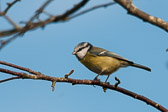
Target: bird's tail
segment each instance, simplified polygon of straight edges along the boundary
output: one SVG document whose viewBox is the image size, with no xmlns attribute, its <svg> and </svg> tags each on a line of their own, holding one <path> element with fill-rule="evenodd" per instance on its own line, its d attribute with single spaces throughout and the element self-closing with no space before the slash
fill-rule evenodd
<svg viewBox="0 0 168 112">
<path fill-rule="evenodd" d="M 151 69 L 150 68 L 139 64 L 133 63 L 131 66 L 143 69 L 151 72 Z"/>
</svg>

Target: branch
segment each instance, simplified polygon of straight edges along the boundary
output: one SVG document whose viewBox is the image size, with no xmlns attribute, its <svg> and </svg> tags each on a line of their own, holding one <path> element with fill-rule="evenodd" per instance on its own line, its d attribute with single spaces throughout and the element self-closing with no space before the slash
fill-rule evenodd
<svg viewBox="0 0 168 112">
<path fill-rule="evenodd" d="M 18 77 L 12 77 L 7 79 L 1 80 L 0 79 L 0 83 L 12 80 L 21 78 L 17 76 Z"/>
<path fill-rule="evenodd" d="M 135 93 L 120 87 L 116 86 L 117 85 L 112 85 L 102 82 L 101 82 L 97 80 L 82 80 L 69 78 L 67 77 L 73 73 L 73 70 L 69 73 L 64 76 L 66 77 L 61 78 L 48 76 L 43 74 L 39 72 L 36 72 L 27 68 L 26 68 L 16 65 L 1 61 L 0 60 L 0 64 L 1 64 L 15 68 L 31 73 L 32 74 L 28 74 L 26 73 L 13 71 L 6 69 L 0 68 L 0 72 L 5 73 L 12 75 L 17 76 L 12 78 L 6 79 L 5 80 L 12 80 L 16 78 L 30 79 L 39 80 L 43 80 L 52 82 L 52 90 L 54 91 L 55 86 L 56 82 L 60 82 L 71 83 L 73 85 L 81 84 L 86 85 L 96 85 L 101 87 L 107 89 L 113 90 L 124 94 L 133 98 L 137 99 L 146 103 L 163 112 L 168 112 L 168 110 L 166 108 L 159 104 L 141 95 L 139 95 Z M 3 79 L 2 81 L 1 79 L 0 83 L 5 82 Z M 34 72 L 31 72 L 32 71 Z M 119 84 L 119 81 L 118 82 Z"/>
<path fill-rule="evenodd" d="M 38 16 L 40 15 L 38 14 L 41 14 L 45 8 L 52 0 L 47 0 L 36 12 L 34 16 L 28 21 L 31 22 Z"/>
<path fill-rule="evenodd" d="M 21 1 L 19 0 L 14 0 L 13 2 L 9 3 L 7 3 L 8 7 L 2 12 L 0 12 L 0 16 L 1 16 L 5 15 L 8 11 L 16 2 Z"/>
<path fill-rule="evenodd" d="M 95 6 L 80 12 L 70 17 L 70 19 L 72 19 L 76 17 L 84 14 L 92 11 L 96 9 L 103 8 L 104 7 L 105 8 L 109 6 L 114 5 L 116 2 L 113 1 L 108 3 L 97 5 Z"/>
<path fill-rule="evenodd" d="M 163 20 L 160 18 L 155 17 L 148 14 L 144 12 L 139 9 L 134 5 L 132 4 L 132 0 L 113 0 L 116 2 L 128 11 L 128 14 L 130 14 L 134 16 L 139 18 L 140 19 L 141 19 L 146 22 L 150 23 L 160 28 L 166 30 L 164 31 L 168 32 L 168 23 Z"/>
<path fill-rule="evenodd" d="M 39 27 L 43 27 L 48 24 L 53 22 L 64 21 L 68 20 L 68 16 L 72 14 L 77 11 L 85 5 L 89 0 L 83 0 L 77 4 L 72 8 L 64 13 L 64 14 L 57 16 L 52 16 L 47 19 L 43 21 L 35 22 L 33 24 L 33 20 L 37 17 L 42 13 L 44 9 L 52 0 L 47 0 L 36 12 L 34 16 L 33 15 L 31 19 L 30 17 L 30 19 L 26 24 L 24 27 L 21 27 L 10 30 L 0 32 L 0 37 L 2 37 L 12 35 L 16 33 L 19 33 L 17 34 L 5 41 L 2 41 L 1 44 L 0 49 L 1 49 L 7 44 L 21 35 L 30 30 L 32 30 Z"/>
<path fill-rule="evenodd" d="M 26 30 L 26 31 L 35 29 L 36 28 L 41 27 L 53 22 L 65 21 L 68 20 L 68 16 L 69 16 L 77 11 L 85 5 L 89 0 L 83 0 L 70 9 L 68 10 L 64 13 L 60 15 L 56 16 L 52 16 L 47 19 L 43 21 L 36 22 L 32 22 L 32 20 L 34 20 L 42 11 L 43 13 L 44 8 L 53 0 L 48 0 L 44 3 L 43 4 L 39 9 L 38 8 L 34 16 L 32 16 L 32 19 L 31 17 L 29 21 L 28 21 L 24 27 L 20 27 L 19 29 L 13 29 L 2 31 L 0 33 L 0 37 L 4 37 L 9 36 L 15 34 L 19 32 L 25 32 L 25 28 Z"/>
<path fill-rule="evenodd" d="M 0 45 L 0 50 L 6 46 L 8 44 L 19 36 L 20 36 L 20 33 L 17 34 L 8 39 L 4 41 L 5 40 L 1 40 Z"/>
<path fill-rule="evenodd" d="M 2 65 L 5 65 L 10 67 L 22 70 L 30 73 L 36 75 L 40 74 L 39 73 L 32 70 L 28 68 L 23 67 L 13 64 L 2 61 L 0 61 L 1 66 Z"/>
<path fill-rule="evenodd" d="M 69 16 L 80 9 L 81 8 L 85 5 L 86 5 L 87 2 L 89 2 L 89 0 L 82 0 L 81 2 L 75 5 L 74 6 L 72 9 L 68 10 L 63 14 L 59 16 L 56 16 L 54 22 L 56 22 L 61 20 L 65 21 L 63 20 L 68 20 L 69 19 L 68 16 Z"/>
<path fill-rule="evenodd" d="M 4 16 L 8 22 L 12 25 L 13 25 L 14 28 L 18 30 L 19 30 L 19 27 L 9 16 L 5 15 Z"/>
</svg>

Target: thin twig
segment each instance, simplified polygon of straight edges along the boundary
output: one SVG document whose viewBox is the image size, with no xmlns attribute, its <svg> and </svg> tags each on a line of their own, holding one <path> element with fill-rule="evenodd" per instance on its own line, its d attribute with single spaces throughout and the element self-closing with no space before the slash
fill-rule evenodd
<svg viewBox="0 0 168 112">
<path fill-rule="evenodd" d="M 0 64 L 4 65 L 18 69 L 28 72 L 32 74 L 37 75 L 40 73 L 38 72 L 36 72 L 28 68 L 23 67 L 10 63 L 2 61 L 0 61 Z"/>
<path fill-rule="evenodd" d="M 41 11 L 48 16 L 51 17 L 55 16 L 54 15 L 49 13 L 50 12 L 44 11 L 46 10 Z"/>
<path fill-rule="evenodd" d="M 52 0 L 47 0 L 47 1 L 43 3 L 41 7 L 36 11 L 35 16 L 34 14 L 22 29 L 20 32 L 22 34 L 23 34 L 29 30 L 30 30 L 33 24 L 32 23 L 35 18 L 39 16 L 39 14 L 41 14 L 44 9 Z"/>
<path fill-rule="evenodd" d="M 80 12 L 71 16 L 70 19 L 72 19 L 76 17 L 84 14 L 92 11 L 96 9 L 103 8 L 104 6 L 104 8 L 115 4 L 116 2 L 113 1 L 108 3 L 97 5 L 95 6 Z"/>
<path fill-rule="evenodd" d="M 12 6 L 19 1 L 21 0 L 14 0 L 13 2 L 9 3 L 7 3 L 8 7 L 3 11 L 3 15 L 5 15 Z"/>
<path fill-rule="evenodd" d="M 4 41 L 1 41 L 0 48 L 0 50 L 3 48 L 12 41 L 17 38 L 20 34 L 20 33 L 17 34 L 8 39 Z"/>
<path fill-rule="evenodd" d="M 75 5 L 74 6 L 74 7 L 69 10 L 68 10 L 63 14 L 55 17 L 54 23 L 55 22 L 57 22 L 61 20 L 62 21 L 69 20 L 69 16 L 76 12 L 77 11 L 89 2 L 89 0 L 82 0 L 81 2 Z"/>
<path fill-rule="evenodd" d="M 117 81 L 114 86 L 117 88 L 118 86 L 121 82 L 116 76 L 115 79 Z"/>
<path fill-rule="evenodd" d="M 15 29 L 19 29 L 19 27 L 9 16 L 5 15 L 4 16 L 8 21 L 11 25 L 12 24 Z"/>
<path fill-rule="evenodd" d="M 56 81 L 52 81 L 52 86 L 51 84 L 52 90 L 54 93 Z"/>
<path fill-rule="evenodd" d="M 5 81 L 10 81 L 16 79 L 20 79 L 20 77 L 16 76 L 18 77 L 12 77 L 7 79 L 1 80 L 0 79 L 0 83 L 7 82 Z"/>
<path fill-rule="evenodd" d="M 73 70 L 72 70 L 63 77 L 67 78 L 75 71 Z"/>
<path fill-rule="evenodd" d="M 39 14 L 43 12 L 44 8 L 52 1 L 54 0 L 47 0 L 47 1 L 43 3 L 43 4 L 36 12 L 34 16 L 32 16 L 28 23 L 33 21 L 38 15 L 39 17 Z"/>
</svg>

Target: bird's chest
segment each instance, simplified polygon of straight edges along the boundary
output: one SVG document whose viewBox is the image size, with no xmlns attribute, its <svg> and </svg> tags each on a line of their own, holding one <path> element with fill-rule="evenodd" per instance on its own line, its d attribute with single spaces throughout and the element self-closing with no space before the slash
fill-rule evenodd
<svg viewBox="0 0 168 112">
<path fill-rule="evenodd" d="M 89 53 L 87 53 L 85 57 L 81 60 L 79 61 L 89 69 L 94 72 L 98 74 L 101 73 L 103 75 L 108 75 L 116 71 L 120 66 L 120 61 L 117 60 L 117 59 L 110 57 L 104 56 L 100 56 L 92 55 Z"/>
</svg>

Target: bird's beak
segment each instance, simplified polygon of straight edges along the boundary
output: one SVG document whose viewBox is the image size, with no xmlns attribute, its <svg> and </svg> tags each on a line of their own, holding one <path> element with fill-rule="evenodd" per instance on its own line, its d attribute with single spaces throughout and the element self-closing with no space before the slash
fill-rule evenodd
<svg viewBox="0 0 168 112">
<path fill-rule="evenodd" d="M 76 55 L 77 51 L 76 53 L 75 51 L 71 54 Z"/>
</svg>

